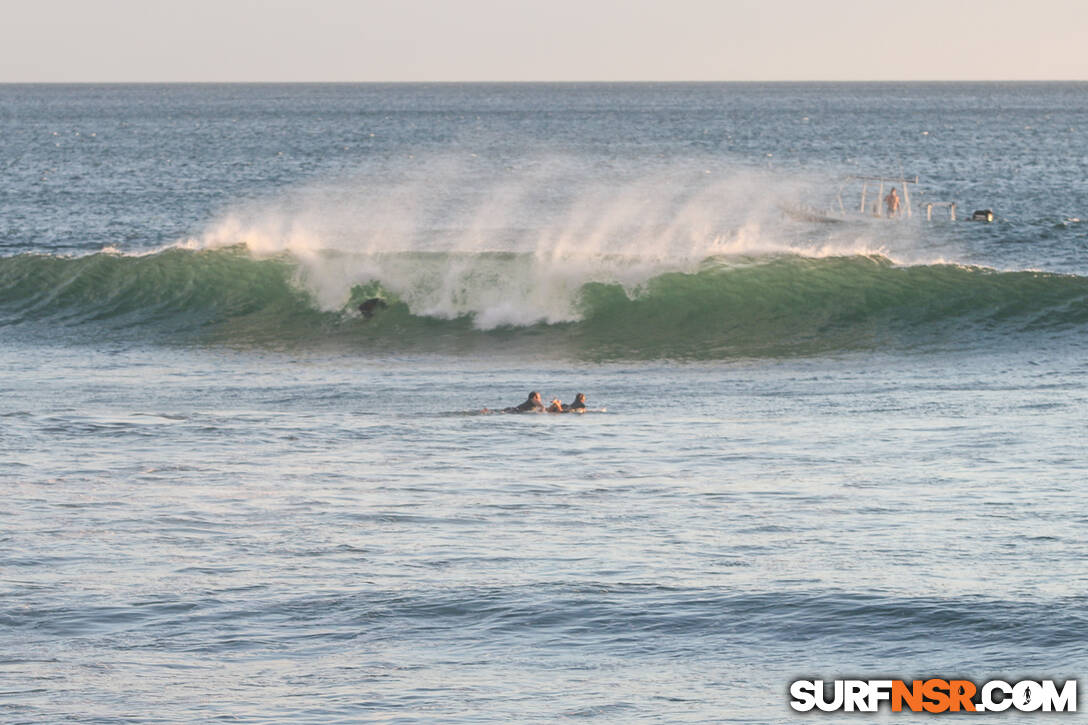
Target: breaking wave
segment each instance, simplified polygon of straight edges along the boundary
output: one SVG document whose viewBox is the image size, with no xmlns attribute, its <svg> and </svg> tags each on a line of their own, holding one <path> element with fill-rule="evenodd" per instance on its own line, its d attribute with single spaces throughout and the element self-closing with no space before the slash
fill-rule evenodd
<svg viewBox="0 0 1088 725">
<path fill-rule="evenodd" d="M 344 344 L 363 353 L 488 351 L 594 359 L 701 359 L 816 354 L 841 350 L 908 349 L 934 344 L 982 345 L 1033 331 L 1088 333 L 1088 278 L 1031 271 L 1004 271 L 949 264 L 900 265 L 877 253 L 814 257 L 791 253 L 711 256 L 685 267 L 630 257 L 602 255 L 591 264 L 516 252 L 323 252 L 317 265 L 286 252 L 261 258 L 242 246 L 213 249 L 171 248 L 134 257 L 104 252 L 77 258 L 29 254 L 0 258 L 0 327 L 68 340 L 113 338 L 122 340 L 287 347 Z M 368 320 L 357 311 L 358 304 L 371 297 L 382 297 L 389 306 Z"/>
</svg>

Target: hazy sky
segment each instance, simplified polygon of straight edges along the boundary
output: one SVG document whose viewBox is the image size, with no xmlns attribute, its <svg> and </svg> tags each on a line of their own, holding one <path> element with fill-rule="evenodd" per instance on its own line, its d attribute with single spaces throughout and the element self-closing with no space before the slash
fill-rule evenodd
<svg viewBox="0 0 1088 725">
<path fill-rule="evenodd" d="M 81 81 L 348 81 L 735 80 L 1088 79 L 1088 0 L 918 0 L 910 3 L 881 0 L 409 0 L 2 0 L 4 33 L 0 48 L 0 82 Z"/>
</svg>

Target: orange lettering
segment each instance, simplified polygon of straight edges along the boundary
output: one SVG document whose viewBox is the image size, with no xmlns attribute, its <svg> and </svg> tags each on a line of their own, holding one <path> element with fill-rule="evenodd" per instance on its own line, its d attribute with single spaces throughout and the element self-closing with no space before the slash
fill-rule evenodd
<svg viewBox="0 0 1088 725">
<path fill-rule="evenodd" d="M 931 679 L 924 682 L 922 690 L 923 694 L 929 701 L 924 703 L 923 707 L 926 712 L 935 713 L 941 713 L 949 710 L 949 683 L 941 679 Z"/>
<path fill-rule="evenodd" d="M 895 712 L 901 712 L 905 701 L 910 710 L 914 712 L 918 712 L 922 710 L 923 706 L 922 687 L 922 681 L 914 680 L 910 688 L 901 680 L 895 680 L 892 685 L 891 698 L 891 709 Z"/>
<path fill-rule="evenodd" d="M 961 707 L 965 711 L 971 712 L 975 711 L 975 706 L 971 699 L 976 693 L 976 686 L 970 680 L 953 680 L 949 682 L 950 700 L 950 707 L 951 711 L 960 711 Z"/>
</svg>

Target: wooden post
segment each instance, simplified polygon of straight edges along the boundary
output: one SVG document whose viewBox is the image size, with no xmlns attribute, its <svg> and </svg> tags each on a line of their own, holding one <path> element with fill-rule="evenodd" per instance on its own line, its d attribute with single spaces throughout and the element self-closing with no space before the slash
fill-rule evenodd
<svg viewBox="0 0 1088 725">
<path fill-rule="evenodd" d="M 932 212 L 934 208 L 947 208 L 949 212 L 949 221 L 956 221 L 956 202 L 930 202 L 925 205 L 927 222 L 932 220 Z"/>
</svg>

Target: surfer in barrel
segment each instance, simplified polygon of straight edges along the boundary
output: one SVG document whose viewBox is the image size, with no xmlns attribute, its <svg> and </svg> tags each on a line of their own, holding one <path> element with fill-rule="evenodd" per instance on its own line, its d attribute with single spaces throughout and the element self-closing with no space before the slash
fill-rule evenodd
<svg viewBox="0 0 1088 725">
<path fill-rule="evenodd" d="M 385 309 L 389 306 L 381 297 L 374 297 L 367 300 L 360 304 L 358 308 L 363 317 L 367 320 L 371 319 L 378 310 Z"/>
</svg>

